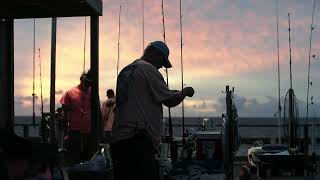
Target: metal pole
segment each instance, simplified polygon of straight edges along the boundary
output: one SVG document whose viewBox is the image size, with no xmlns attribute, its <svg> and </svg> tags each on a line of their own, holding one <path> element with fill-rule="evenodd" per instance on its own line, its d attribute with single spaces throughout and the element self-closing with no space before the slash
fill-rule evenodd
<svg viewBox="0 0 320 180">
<path fill-rule="evenodd" d="M 56 71 L 56 39 L 57 23 L 57 19 L 58 18 L 54 17 L 52 19 L 52 23 L 51 42 L 51 71 L 50 90 L 50 120 L 49 124 L 50 128 L 50 143 L 55 143 L 55 89 Z"/>
</svg>

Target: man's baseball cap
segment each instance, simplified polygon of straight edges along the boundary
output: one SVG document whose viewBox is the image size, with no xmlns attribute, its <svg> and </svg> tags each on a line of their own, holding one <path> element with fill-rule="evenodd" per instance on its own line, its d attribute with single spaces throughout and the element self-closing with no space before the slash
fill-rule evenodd
<svg viewBox="0 0 320 180">
<path fill-rule="evenodd" d="M 148 46 L 151 46 L 160 51 L 164 56 L 163 66 L 166 68 L 171 68 L 172 66 L 168 58 L 169 56 L 169 49 L 165 43 L 161 41 L 153 41 L 155 42 L 151 42 Z"/>
</svg>

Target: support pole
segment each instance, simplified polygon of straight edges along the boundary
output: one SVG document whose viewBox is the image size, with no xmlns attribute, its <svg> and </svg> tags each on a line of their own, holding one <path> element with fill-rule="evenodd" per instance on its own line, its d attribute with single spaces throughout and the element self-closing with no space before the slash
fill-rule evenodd
<svg viewBox="0 0 320 180">
<path fill-rule="evenodd" d="M 56 37 L 57 23 L 57 19 L 58 18 L 54 17 L 52 19 L 52 23 L 51 42 L 51 72 L 50 91 L 50 120 L 49 124 L 50 128 L 50 143 L 55 143 L 55 88 L 56 70 Z"/>
<path fill-rule="evenodd" d="M 97 146 L 101 139 L 102 133 L 102 123 L 100 117 L 100 110 L 99 89 L 99 16 L 91 16 L 90 26 L 91 28 L 90 35 L 91 33 L 91 39 L 90 37 L 91 44 L 90 49 L 91 47 L 91 63 L 90 63 L 93 81 L 93 83 L 91 87 L 92 92 L 91 97 L 91 134 L 93 138 L 95 141 L 95 145 Z"/>
<path fill-rule="evenodd" d="M 229 86 L 226 86 L 226 111 L 227 117 L 226 128 L 227 138 L 228 136 L 226 144 L 227 143 L 228 144 L 226 152 L 227 154 L 227 162 L 226 166 L 227 174 L 230 179 L 233 179 L 233 159 L 234 153 L 233 155 L 234 141 L 234 122 L 232 103 L 232 93 L 233 93 L 229 88 Z"/>
<path fill-rule="evenodd" d="M 7 129 L 12 132 L 14 132 L 14 74 L 14 19 L 0 19 L 0 64 L 0 110 L 0 129 Z"/>
<path fill-rule="evenodd" d="M 294 95 L 294 91 L 293 89 L 289 89 L 289 143 L 290 149 L 296 149 L 296 126 L 294 113 L 295 113 L 294 105 L 295 105 Z"/>
</svg>

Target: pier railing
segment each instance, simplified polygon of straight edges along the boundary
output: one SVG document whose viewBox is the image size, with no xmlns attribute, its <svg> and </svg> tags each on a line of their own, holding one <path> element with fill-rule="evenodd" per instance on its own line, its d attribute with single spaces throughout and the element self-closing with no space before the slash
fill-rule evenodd
<svg viewBox="0 0 320 180">
<path fill-rule="evenodd" d="M 39 122 L 38 124 L 14 124 L 16 132 L 18 132 L 17 134 L 23 137 L 33 137 L 40 136 L 39 132 L 40 126 Z M 258 140 L 261 140 L 266 143 L 270 143 L 272 138 L 273 139 L 275 138 L 273 137 L 258 137 L 254 136 L 252 137 L 243 137 L 241 138 L 241 142 L 244 144 L 250 144 Z M 278 128 L 278 125 L 270 124 L 239 124 L 239 128 Z M 198 127 L 200 128 L 199 124 L 185 124 L 186 129 L 187 128 L 193 127 Z M 183 126 L 180 124 L 173 124 L 173 128 L 178 128 Z M 37 134 L 33 133 L 34 134 L 30 134 L 30 128 L 36 129 L 37 130 L 33 130 L 37 132 Z M 316 137 L 316 142 L 320 142 L 320 137 Z M 219 124 L 217 125 L 215 125 L 215 127 L 220 128 L 223 126 Z M 320 123 L 314 125 L 317 127 L 320 127 Z M 304 127 L 304 124 L 300 124 L 299 127 Z M 282 128 L 285 126 L 281 125 L 281 129 Z M 310 123 L 308 126 L 312 126 Z M 241 136 L 241 132 L 240 130 L 240 134 Z"/>
</svg>

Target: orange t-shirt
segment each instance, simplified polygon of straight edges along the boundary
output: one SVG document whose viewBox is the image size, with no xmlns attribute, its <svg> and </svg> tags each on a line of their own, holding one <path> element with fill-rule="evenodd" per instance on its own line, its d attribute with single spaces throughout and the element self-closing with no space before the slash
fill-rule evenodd
<svg viewBox="0 0 320 180">
<path fill-rule="evenodd" d="M 61 105 L 69 106 L 71 109 L 68 114 L 69 116 L 69 129 L 75 131 L 79 131 L 82 133 L 90 133 L 91 129 L 91 88 L 90 88 L 86 91 L 82 91 L 79 86 L 77 86 L 67 91 L 62 97 L 60 101 Z"/>
</svg>

